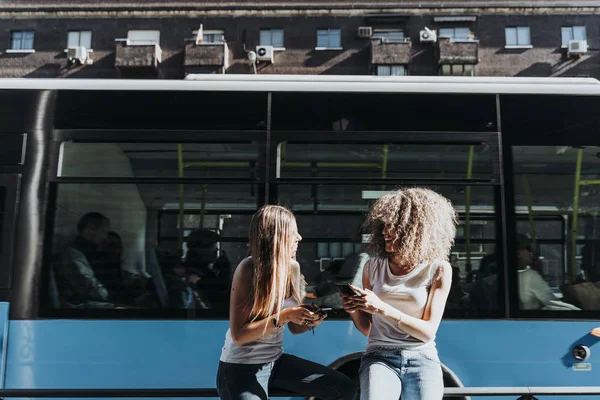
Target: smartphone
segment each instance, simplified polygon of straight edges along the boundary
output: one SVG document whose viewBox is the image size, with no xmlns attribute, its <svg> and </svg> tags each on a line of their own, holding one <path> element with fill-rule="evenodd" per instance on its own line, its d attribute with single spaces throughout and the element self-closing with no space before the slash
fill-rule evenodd
<svg viewBox="0 0 600 400">
<path fill-rule="evenodd" d="M 332 308 L 320 308 L 317 312 L 322 315 L 325 315 L 328 311 L 332 311 Z"/>
<path fill-rule="evenodd" d="M 350 284 L 346 283 L 336 283 L 336 285 L 338 289 L 341 293 L 346 294 L 352 296 L 356 296 L 363 297 L 361 296 L 363 295 L 351 288 Z"/>
</svg>

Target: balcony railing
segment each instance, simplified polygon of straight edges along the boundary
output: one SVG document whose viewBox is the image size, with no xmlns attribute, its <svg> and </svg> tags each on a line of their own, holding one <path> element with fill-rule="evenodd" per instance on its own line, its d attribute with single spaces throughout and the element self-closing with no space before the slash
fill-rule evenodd
<svg viewBox="0 0 600 400">
<path fill-rule="evenodd" d="M 135 43 L 131 42 L 127 39 L 116 39 L 116 51 L 115 66 L 120 68 L 127 67 L 148 67 L 157 68 L 162 60 L 162 51 L 160 47 L 157 43 Z"/>
<path fill-rule="evenodd" d="M 373 39 L 371 42 L 371 65 L 402 65 L 409 64 L 411 60 L 411 50 L 412 46 L 410 41 L 407 40 L 398 42 L 396 41 L 388 41 L 380 39 Z"/>
<path fill-rule="evenodd" d="M 479 41 L 474 39 L 468 40 L 454 40 L 447 38 L 438 38 L 438 44 L 439 64 L 477 64 L 479 60 L 478 57 L 478 53 Z"/>
</svg>

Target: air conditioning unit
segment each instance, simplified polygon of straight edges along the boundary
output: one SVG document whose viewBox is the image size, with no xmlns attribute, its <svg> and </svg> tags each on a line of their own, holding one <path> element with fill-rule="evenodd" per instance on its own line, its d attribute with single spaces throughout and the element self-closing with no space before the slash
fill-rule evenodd
<svg viewBox="0 0 600 400">
<path fill-rule="evenodd" d="M 571 40 L 570 42 L 569 40 L 567 52 L 570 55 L 581 55 L 585 53 L 587 53 L 588 48 L 586 40 Z"/>
<path fill-rule="evenodd" d="M 420 42 L 436 42 L 437 40 L 437 35 L 435 31 L 425 27 L 424 29 L 420 31 Z"/>
<path fill-rule="evenodd" d="M 70 63 L 78 62 L 78 63 L 83 65 L 87 59 L 88 55 L 87 49 L 83 46 L 78 46 L 74 47 L 68 48 L 67 53 L 68 59 Z"/>
<path fill-rule="evenodd" d="M 364 26 L 358 28 L 357 36 L 360 38 L 371 38 L 373 34 L 373 30 L 372 27 Z"/>
<path fill-rule="evenodd" d="M 273 63 L 274 59 L 274 55 L 273 46 L 257 46 L 256 49 L 257 60 L 262 61 L 268 61 L 272 63 Z"/>
</svg>

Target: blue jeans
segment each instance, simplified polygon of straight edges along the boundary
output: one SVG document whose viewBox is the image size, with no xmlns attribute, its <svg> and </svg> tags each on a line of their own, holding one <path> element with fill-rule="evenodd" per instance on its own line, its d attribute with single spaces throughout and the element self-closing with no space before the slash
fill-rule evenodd
<svg viewBox="0 0 600 400">
<path fill-rule="evenodd" d="M 264 364 L 237 364 L 220 362 L 217 377 L 217 387 L 220 400 L 268 400 L 268 387 L 287 390 L 303 396 L 313 396 L 323 400 L 355 400 L 356 384 L 347 376 L 330 368 L 291 355 L 283 354 L 277 361 Z"/>
<path fill-rule="evenodd" d="M 370 351 L 363 356 L 361 360 L 360 372 L 361 400 L 424 400 L 442 400 L 444 391 L 443 375 L 440 361 L 435 348 L 424 350 L 412 350 L 390 349 L 381 348 L 374 351 Z"/>
</svg>

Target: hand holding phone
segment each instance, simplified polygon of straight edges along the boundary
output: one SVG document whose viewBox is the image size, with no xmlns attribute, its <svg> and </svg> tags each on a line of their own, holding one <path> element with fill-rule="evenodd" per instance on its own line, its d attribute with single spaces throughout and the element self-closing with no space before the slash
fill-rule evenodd
<svg viewBox="0 0 600 400">
<path fill-rule="evenodd" d="M 344 294 L 351 296 L 357 296 L 362 297 L 362 294 L 352 289 L 351 285 L 347 283 L 336 283 L 336 286 L 341 293 Z"/>
</svg>

